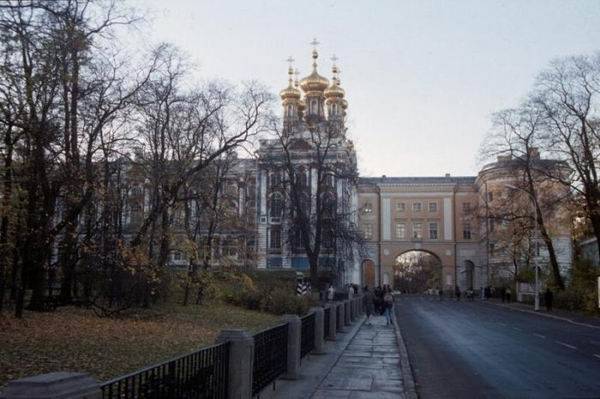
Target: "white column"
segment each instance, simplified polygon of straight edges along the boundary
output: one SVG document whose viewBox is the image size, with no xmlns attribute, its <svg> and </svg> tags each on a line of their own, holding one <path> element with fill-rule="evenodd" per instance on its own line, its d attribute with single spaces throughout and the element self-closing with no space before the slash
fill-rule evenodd
<svg viewBox="0 0 600 399">
<path fill-rule="evenodd" d="M 453 240 L 453 234 L 452 236 L 453 226 L 453 215 L 452 202 L 451 198 L 444 198 L 443 202 L 444 222 L 444 240 Z"/>
<path fill-rule="evenodd" d="M 382 231 L 383 235 L 382 240 L 391 240 L 391 209 L 390 202 L 391 202 L 390 198 L 383 198 L 382 203 Z"/>
</svg>

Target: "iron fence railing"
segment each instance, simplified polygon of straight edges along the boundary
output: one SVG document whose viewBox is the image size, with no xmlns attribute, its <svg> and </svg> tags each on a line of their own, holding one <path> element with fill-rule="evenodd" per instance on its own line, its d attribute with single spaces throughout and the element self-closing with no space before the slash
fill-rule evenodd
<svg viewBox="0 0 600 399">
<path fill-rule="evenodd" d="M 192 399 L 227 398 L 227 392 L 229 361 L 229 343 L 223 343 L 213 346 L 204 348 L 196 352 L 179 357 L 114 379 L 101 384 L 102 399 Z"/>
<path fill-rule="evenodd" d="M 314 350 L 315 344 L 315 313 L 311 313 L 301 318 L 301 358 L 305 357 L 308 353 Z"/>
<path fill-rule="evenodd" d="M 263 331 L 254 335 L 254 344 L 255 342 L 252 387 L 252 394 L 257 395 L 264 388 L 270 384 L 275 382 L 276 379 L 287 371 L 287 357 L 288 325 L 287 323 Z"/>
<path fill-rule="evenodd" d="M 324 326 L 323 331 L 324 339 L 328 337 L 329 337 L 330 331 L 330 325 L 331 309 L 332 308 L 328 307 L 324 309 Z"/>
</svg>

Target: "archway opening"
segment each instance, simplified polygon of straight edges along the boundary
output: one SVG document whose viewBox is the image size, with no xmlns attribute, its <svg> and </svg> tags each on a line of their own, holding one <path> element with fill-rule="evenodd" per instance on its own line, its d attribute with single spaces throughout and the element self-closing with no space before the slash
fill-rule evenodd
<svg viewBox="0 0 600 399">
<path fill-rule="evenodd" d="M 465 283 L 466 288 L 471 289 L 473 289 L 475 284 L 474 277 L 475 279 L 475 266 L 473 262 L 469 260 L 467 260 L 463 263 L 465 263 L 465 279 L 466 285 Z"/>
<path fill-rule="evenodd" d="M 375 266 L 373 261 L 369 259 L 363 261 L 362 266 L 362 279 L 363 285 L 365 285 L 372 289 L 375 287 Z"/>
<path fill-rule="evenodd" d="M 442 262 L 436 255 L 422 250 L 412 250 L 403 253 L 396 257 L 394 268 L 394 288 L 407 293 L 423 293 L 430 289 L 442 289 Z"/>
</svg>

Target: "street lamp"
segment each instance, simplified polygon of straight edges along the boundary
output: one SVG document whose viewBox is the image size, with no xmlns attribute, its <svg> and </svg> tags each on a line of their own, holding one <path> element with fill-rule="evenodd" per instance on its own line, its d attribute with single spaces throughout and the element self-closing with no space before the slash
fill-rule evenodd
<svg viewBox="0 0 600 399">
<path fill-rule="evenodd" d="M 538 231 L 539 227 L 538 224 L 537 217 L 533 216 L 535 217 L 535 227 L 534 236 L 536 240 L 536 256 L 534 256 L 535 279 L 534 288 L 534 310 L 539 311 L 540 304 L 539 303 L 539 276 L 537 260 L 537 249 L 539 232 Z M 534 216 L 536 214 L 536 200 L 533 195 L 529 192 L 523 189 L 510 184 L 504 184 L 504 186 L 510 189 L 521 191 L 527 194 L 530 198 L 533 209 Z"/>
</svg>

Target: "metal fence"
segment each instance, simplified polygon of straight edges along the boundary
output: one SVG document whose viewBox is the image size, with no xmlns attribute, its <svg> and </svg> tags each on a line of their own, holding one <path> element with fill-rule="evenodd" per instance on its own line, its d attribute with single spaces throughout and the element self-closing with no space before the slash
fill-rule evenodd
<svg viewBox="0 0 600 399">
<path fill-rule="evenodd" d="M 193 353 L 179 357 L 157 365 L 151 366 L 127 375 L 106 382 L 101 385 L 102 399 L 168 399 L 175 398 L 190 399 L 227 398 L 229 358 L 229 343 L 223 343 L 205 348 Z"/>
<path fill-rule="evenodd" d="M 328 337 L 330 333 L 330 325 L 331 309 L 332 308 L 328 307 L 324 309 L 324 326 L 323 330 L 324 334 L 324 339 Z"/>
<path fill-rule="evenodd" d="M 304 357 L 315 348 L 315 313 L 311 313 L 301 318 L 301 349 L 300 351 L 302 359 Z"/>
<path fill-rule="evenodd" d="M 255 346 L 254 351 L 253 377 L 252 382 L 252 394 L 256 395 L 264 388 L 275 381 L 280 376 L 286 372 L 287 368 L 287 355 L 288 325 L 287 323 L 263 331 L 254 335 Z"/>
</svg>

